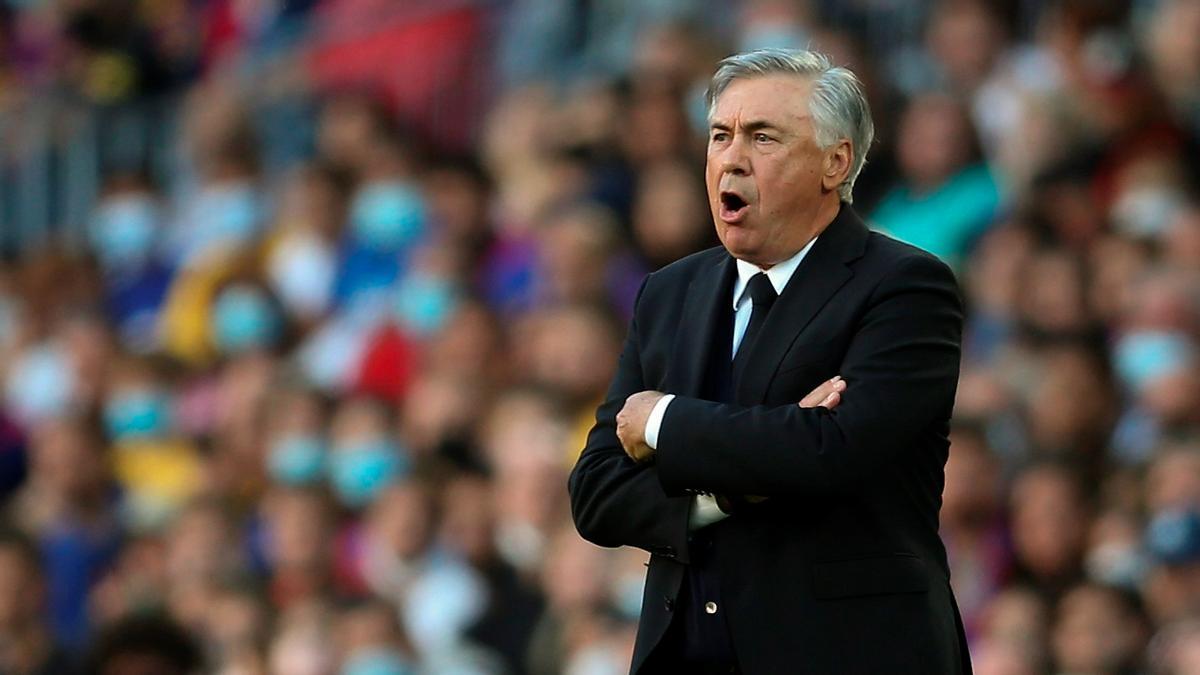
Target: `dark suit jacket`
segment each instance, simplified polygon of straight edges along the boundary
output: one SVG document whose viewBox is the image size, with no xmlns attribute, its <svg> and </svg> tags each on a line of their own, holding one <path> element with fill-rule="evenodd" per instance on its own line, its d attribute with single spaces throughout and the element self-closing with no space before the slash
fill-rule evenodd
<svg viewBox="0 0 1200 675">
<path fill-rule="evenodd" d="M 736 391 L 736 405 L 697 399 L 721 303 L 730 303 L 735 262 L 720 246 L 688 257 L 649 276 L 642 287 L 615 377 L 569 482 L 573 519 L 583 537 L 601 546 L 635 546 L 652 553 L 631 672 L 651 672 L 648 660 L 671 621 L 688 557 L 690 491 L 769 497 L 712 526 L 724 611 L 738 662 L 746 675 L 908 673 L 924 675 L 971 672 L 961 621 L 951 592 L 945 549 L 937 533 L 951 414 L 959 371 L 962 307 L 952 271 L 930 254 L 869 230 L 847 205 L 818 239 L 772 308 Z M 615 433 L 615 417 L 630 394 L 651 389 L 676 394 L 663 419 L 655 461 L 638 466 L 625 455 Z M 837 409 L 799 409 L 797 402 L 820 383 L 840 373 L 848 384 Z"/>
</svg>

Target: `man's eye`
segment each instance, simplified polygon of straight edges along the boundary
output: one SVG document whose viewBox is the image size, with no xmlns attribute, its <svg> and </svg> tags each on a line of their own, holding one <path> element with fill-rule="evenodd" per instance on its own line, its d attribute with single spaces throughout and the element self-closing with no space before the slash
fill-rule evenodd
<svg viewBox="0 0 1200 675">
<path fill-rule="evenodd" d="M 773 140 L 771 137 L 764 133 L 756 133 L 754 137 L 756 142 L 763 143 L 769 142 Z"/>
<path fill-rule="evenodd" d="M 728 134 L 725 132 L 713 132 L 711 139 L 714 142 L 723 142 L 728 139 Z"/>
</svg>

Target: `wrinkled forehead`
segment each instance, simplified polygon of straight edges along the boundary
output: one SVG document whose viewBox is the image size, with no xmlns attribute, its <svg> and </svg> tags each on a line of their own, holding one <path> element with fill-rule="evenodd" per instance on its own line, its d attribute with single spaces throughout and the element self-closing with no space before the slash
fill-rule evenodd
<svg viewBox="0 0 1200 675">
<path fill-rule="evenodd" d="M 813 80 L 810 76 L 786 73 L 747 76 L 734 79 L 715 98 L 709 112 L 709 123 L 731 126 L 749 119 L 764 120 L 779 124 L 799 122 L 808 116 L 808 102 L 813 86 Z"/>
</svg>

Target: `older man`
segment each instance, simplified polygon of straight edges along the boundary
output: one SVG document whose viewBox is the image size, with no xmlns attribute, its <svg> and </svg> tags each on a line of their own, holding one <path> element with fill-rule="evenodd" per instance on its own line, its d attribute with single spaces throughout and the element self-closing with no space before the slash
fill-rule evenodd
<svg viewBox="0 0 1200 675">
<path fill-rule="evenodd" d="M 814 52 L 772 50 L 736 55 L 721 62 L 711 82 L 706 180 L 710 206 L 722 246 L 685 258 L 649 276 L 642 287 L 617 373 L 569 483 L 574 520 L 583 537 L 603 546 L 636 546 L 651 553 L 632 672 L 872 674 L 970 672 L 962 626 L 949 583 L 945 551 L 937 533 L 948 429 L 958 375 L 962 310 L 953 274 L 933 256 L 868 230 L 850 206 L 853 186 L 874 134 L 870 113 L 856 76 Z"/>
</svg>

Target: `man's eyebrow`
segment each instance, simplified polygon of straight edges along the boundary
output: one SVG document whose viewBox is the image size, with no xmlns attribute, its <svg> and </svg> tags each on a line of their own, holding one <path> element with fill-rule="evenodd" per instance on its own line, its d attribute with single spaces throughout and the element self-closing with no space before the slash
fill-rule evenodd
<svg viewBox="0 0 1200 675">
<path fill-rule="evenodd" d="M 766 120 L 752 120 L 742 124 L 741 127 L 748 132 L 753 132 L 766 129 L 779 131 L 779 127 L 775 124 Z M 726 122 L 713 120 L 710 125 L 711 129 L 726 131 L 731 131 L 732 127 Z"/>
<path fill-rule="evenodd" d="M 765 129 L 777 130 L 779 129 L 775 124 L 765 120 L 751 120 L 742 125 L 745 130 L 749 132 L 753 132 Z"/>
</svg>

